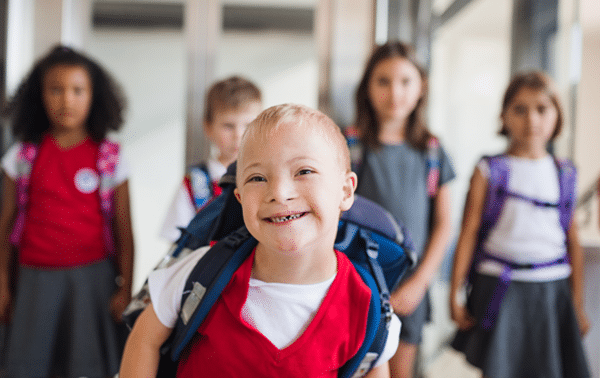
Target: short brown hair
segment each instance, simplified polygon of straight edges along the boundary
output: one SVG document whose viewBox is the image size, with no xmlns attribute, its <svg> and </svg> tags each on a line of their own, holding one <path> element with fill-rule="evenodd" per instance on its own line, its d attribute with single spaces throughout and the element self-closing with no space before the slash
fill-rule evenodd
<svg viewBox="0 0 600 378">
<path fill-rule="evenodd" d="M 504 95 L 501 113 L 501 120 L 513 99 L 522 88 L 528 88 L 534 90 L 540 91 L 548 95 L 550 99 L 557 111 L 557 120 L 554 131 L 550 140 L 554 140 L 561 132 L 563 125 L 563 112 L 558 92 L 552 79 L 547 75 L 540 71 L 532 71 L 515 75 L 511 81 Z M 503 120 L 499 133 L 501 135 L 508 136 L 508 130 Z"/>
<path fill-rule="evenodd" d="M 248 80 L 239 76 L 232 76 L 215 83 L 211 86 L 206 96 L 204 118 L 205 123 L 211 123 L 214 119 L 214 114 L 217 109 L 222 110 L 233 110 L 238 109 L 250 103 L 255 102 L 260 103 L 262 95 L 260 89 L 255 84 Z"/>
<path fill-rule="evenodd" d="M 242 139 L 242 146 L 249 136 L 260 135 L 266 135 L 284 125 L 294 124 L 298 128 L 310 126 L 321 132 L 335 150 L 335 154 L 338 159 L 341 168 L 349 172 L 350 170 L 350 153 L 345 139 L 340 129 L 331 118 L 319 111 L 303 105 L 291 104 L 281 104 L 269 108 L 261 112 L 248 126 Z M 240 153 L 239 159 L 244 151 L 240 147 Z"/>
</svg>

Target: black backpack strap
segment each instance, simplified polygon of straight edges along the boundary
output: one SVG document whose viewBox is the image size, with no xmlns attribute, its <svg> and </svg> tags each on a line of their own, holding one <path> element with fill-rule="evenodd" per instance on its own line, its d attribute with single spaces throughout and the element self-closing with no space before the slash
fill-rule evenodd
<svg viewBox="0 0 600 378">
<path fill-rule="evenodd" d="M 250 236 L 246 228 L 242 227 L 213 246 L 200 260 L 191 272 L 184 289 L 180 314 L 173 332 L 173 337 L 171 345 L 171 359 L 177 362 L 181 353 L 192 338 L 203 321 L 208 314 L 235 272 L 251 253 L 256 245 L 256 240 Z"/>
</svg>

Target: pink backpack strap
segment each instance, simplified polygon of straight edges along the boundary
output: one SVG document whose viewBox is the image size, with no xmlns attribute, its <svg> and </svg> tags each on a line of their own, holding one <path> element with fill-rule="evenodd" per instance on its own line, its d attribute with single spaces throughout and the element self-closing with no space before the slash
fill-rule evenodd
<svg viewBox="0 0 600 378">
<path fill-rule="evenodd" d="M 22 236 L 25 219 L 25 211 L 29 196 L 29 186 L 32 167 L 38 152 L 38 147 L 36 144 L 29 142 L 22 142 L 16 158 L 17 175 L 15 179 L 16 192 L 17 216 L 15 220 L 14 226 L 9 239 L 13 245 L 18 246 Z"/>
<path fill-rule="evenodd" d="M 432 136 L 427 142 L 427 167 L 428 171 L 427 176 L 427 181 L 426 183 L 428 195 L 431 198 L 435 197 L 437 193 L 438 189 L 440 174 L 440 145 L 438 139 Z"/>
<path fill-rule="evenodd" d="M 97 164 L 97 168 L 100 176 L 99 191 L 100 202 L 103 219 L 103 233 L 105 245 L 109 255 L 112 257 L 114 256 L 114 243 L 112 227 L 112 220 L 114 215 L 113 196 L 116 184 L 115 177 L 116 167 L 119 160 L 119 144 L 105 139 L 100 143 Z"/>
</svg>

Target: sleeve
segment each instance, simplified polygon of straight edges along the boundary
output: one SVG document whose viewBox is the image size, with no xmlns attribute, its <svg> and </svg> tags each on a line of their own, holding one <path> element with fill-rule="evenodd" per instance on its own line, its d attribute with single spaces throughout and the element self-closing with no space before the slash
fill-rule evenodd
<svg viewBox="0 0 600 378">
<path fill-rule="evenodd" d="M 439 187 L 449 182 L 454 179 L 456 175 L 452 164 L 451 159 L 444 148 L 440 146 L 440 174 Z"/>
<path fill-rule="evenodd" d="M 186 282 L 191 272 L 203 255 L 208 251 L 210 247 L 206 246 L 198 249 L 183 258 L 171 266 L 166 268 L 154 270 L 148 277 L 148 286 L 151 300 L 155 311 L 158 318 L 162 324 L 169 328 L 173 328 L 176 324 L 181 306 L 181 300 Z"/>
<path fill-rule="evenodd" d="M 385 363 L 391 359 L 396 352 L 399 343 L 401 324 L 400 320 L 396 314 L 393 314 L 388 332 L 388 335 L 384 349 L 381 355 L 376 362 L 374 366 L 376 367 L 381 365 Z"/>
<path fill-rule="evenodd" d="M 21 149 L 22 143 L 19 142 L 12 145 L 5 154 L 2 158 L 1 164 L 3 169 L 7 176 L 11 178 L 11 179 L 15 179 L 17 175 L 17 165 L 16 163 L 17 159 L 17 155 L 20 149 Z"/>
<path fill-rule="evenodd" d="M 476 166 L 476 169 L 478 169 L 484 178 L 488 179 L 490 175 L 490 169 L 487 160 L 482 158 L 478 163 Z"/>
<path fill-rule="evenodd" d="M 122 145 L 119 149 L 119 158 L 116 165 L 115 170 L 115 186 L 119 185 L 126 181 L 129 177 L 130 173 L 130 167 L 129 160 L 126 153 L 124 151 Z"/>
<path fill-rule="evenodd" d="M 159 235 L 170 241 L 175 242 L 180 237 L 181 233 L 178 227 L 187 227 L 189 223 L 193 218 L 195 216 L 196 212 L 184 183 L 182 182 L 178 189 L 176 194 L 169 207 Z"/>
</svg>

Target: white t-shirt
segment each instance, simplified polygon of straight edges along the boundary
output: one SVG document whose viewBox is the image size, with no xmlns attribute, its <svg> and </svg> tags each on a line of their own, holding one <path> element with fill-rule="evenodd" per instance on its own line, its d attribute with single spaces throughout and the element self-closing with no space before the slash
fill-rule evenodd
<svg viewBox="0 0 600 378">
<path fill-rule="evenodd" d="M 566 236 L 560 224 L 558 208 L 536 206 L 528 201 L 507 196 L 502 211 L 494 228 L 490 232 L 484 246 L 487 252 L 500 258 L 522 264 L 553 261 L 566 255 Z M 559 185 L 558 170 L 552 156 L 548 155 L 539 159 L 531 159 L 508 156 L 509 172 L 508 191 L 549 203 L 559 203 Z M 567 278 L 571 271 L 570 265 L 566 263 L 537 269 L 521 269 L 513 271 L 512 279 L 518 281 L 546 281 Z M 490 275 L 499 276 L 504 268 L 499 262 L 485 261 L 478 267 L 478 272 Z M 489 178 L 489 166 L 485 160 L 481 160 L 477 167 L 484 177 Z"/>
<path fill-rule="evenodd" d="M 291 344 L 302 334 L 316 313 L 336 275 L 321 283 L 306 285 L 300 285 L 276 283 L 268 283 L 251 278 L 248 297 L 242 309 L 242 316 L 245 321 L 253 326 L 278 348 L 282 349 Z M 168 268 L 153 271 L 148 278 L 150 296 L 157 316 L 163 325 L 172 329 L 176 324 L 181 306 L 181 299 L 186 280 L 200 258 L 208 251 L 209 247 L 202 247 Z M 394 354 L 398 346 L 401 323 L 395 314 L 390 325 L 389 333 L 384 351 L 378 360 L 376 366 L 388 361 Z"/>
<path fill-rule="evenodd" d="M 8 177 L 15 179 L 17 175 L 17 155 L 21 148 L 22 144 L 21 142 L 17 142 L 10 147 L 2 158 L 1 165 Z M 115 167 L 115 186 L 117 186 L 128 179 L 130 170 L 128 161 L 122 147 L 119 150 L 119 158 Z"/>
<path fill-rule="evenodd" d="M 173 199 L 165 217 L 160 233 L 160 235 L 170 241 L 174 242 L 178 240 L 181 235 L 181 231 L 177 227 L 185 228 L 196 214 L 194 199 L 190 197 L 189 193 L 185 185 L 182 181 Z M 211 159 L 206 162 L 209 177 L 211 181 L 219 180 L 226 172 L 226 167 L 217 160 Z"/>
</svg>

